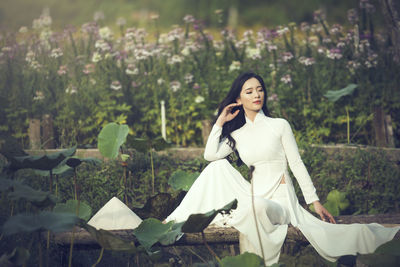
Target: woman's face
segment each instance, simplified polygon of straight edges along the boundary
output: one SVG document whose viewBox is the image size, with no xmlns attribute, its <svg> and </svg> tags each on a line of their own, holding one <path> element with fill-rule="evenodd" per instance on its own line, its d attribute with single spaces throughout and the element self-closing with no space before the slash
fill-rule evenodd
<svg viewBox="0 0 400 267">
<path fill-rule="evenodd" d="M 242 89 L 238 98 L 237 99 L 237 103 L 242 104 L 243 107 L 246 113 L 247 112 L 252 111 L 257 112 L 262 108 L 264 101 L 264 91 L 260 83 L 255 77 L 248 79 L 243 85 Z"/>
</svg>

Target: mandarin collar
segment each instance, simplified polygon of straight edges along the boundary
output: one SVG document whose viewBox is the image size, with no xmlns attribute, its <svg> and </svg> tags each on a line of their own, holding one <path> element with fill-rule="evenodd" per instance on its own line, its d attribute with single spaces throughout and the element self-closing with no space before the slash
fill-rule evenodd
<svg viewBox="0 0 400 267">
<path fill-rule="evenodd" d="M 262 120 L 265 115 L 263 111 L 262 110 L 261 108 L 258 113 L 256 115 L 254 119 L 254 121 L 251 121 L 246 115 L 245 113 L 245 115 L 246 123 L 250 124 L 254 124 L 258 121 Z"/>
</svg>

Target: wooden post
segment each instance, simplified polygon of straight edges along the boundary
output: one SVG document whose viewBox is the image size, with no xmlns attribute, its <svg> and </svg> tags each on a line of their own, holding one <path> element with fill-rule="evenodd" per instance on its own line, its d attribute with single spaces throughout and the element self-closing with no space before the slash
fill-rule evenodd
<svg viewBox="0 0 400 267">
<path fill-rule="evenodd" d="M 374 109 L 373 126 L 375 134 L 375 145 L 379 147 L 386 147 L 387 145 L 386 135 L 385 126 L 385 120 L 384 111 L 382 107 L 377 105 Z"/>
<path fill-rule="evenodd" d="M 29 119 L 29 124 L 28 133 L 29 139 L 30 149 L 40 149 L 41 143 L 41 138 L 40 140 L 41 135 L 40 120 L 38 119 Z"/>
<path fill-rule="evenodd" d="M 202 134 L 203 144 L 205 145 L 207 142 L 208 137 L 211 131 L 212 125 L 211 121 L 209 120 L 202 120 Z"/>
</svg>

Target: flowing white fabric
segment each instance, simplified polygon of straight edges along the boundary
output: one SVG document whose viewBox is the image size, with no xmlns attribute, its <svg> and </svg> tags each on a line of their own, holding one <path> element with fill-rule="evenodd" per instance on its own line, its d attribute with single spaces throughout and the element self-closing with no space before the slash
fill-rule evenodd
<svg viewBox="0 0 400 267">
<path fill-rule="evenodd" d="M 121 201 L 118 198 L 114 197 L 106 203 L 88 222 L 88 224 L 98 229 L 110 230 L 133 229 L 137 227 L 142 221 L 134 212 Z"/>
<path fill-rule="evenodd" d="M 278 261 L 282 244 L 286 236 L 288 223 L 299 228 L 320 255 L 331 262 L 343 255 L 355 255 L 359 253 L 371 253 L 380 245 L 392 239 L 400 227 L 386 228 L 378 224 L 332 224 L 321 221 L 302 208 L 297 199 L 287 165 L 289 163 L 290 168 L 299 184 L 307 205 L 319 199 L 310 177 L 301 159 L 296 142 L 289 123 L 285 119 L 268 117 L 260 110 L 253 122 L 246 117 L 246 124 L 230 134 L 236 140 L 236 147 L 242 160 L 246 165 L 255 167 L 253 174 L 254 199 L 257 222 L 261 237 L 261 246 L 258 238 L 251 203 L 252 199 L 251 186 L 229 162 L 224 158 L 233 152 L 228 144 L 228 140 L 219 141 L 222 131 L 221 127 L 214 125 L 207 142 L 204 154 L 206 160 L 212 161 L 203 171 L 194 183 L 181 203 L 165 220 L 169 221 L 174 220 L 178 222 L 186 220 L 189 215 L 195 213 L 202 213 L 222 207 L 234 199 L 238 199 L 238 207 L 228 217 L 218 216 L 212 222 L 221 225 L 233 226 L 241 232 L 241 248 L 260 255 L 264 254 L 266 264 L 270 265 Z M 287 185 L 280 185 L 283 177 Z"/>
</svg>

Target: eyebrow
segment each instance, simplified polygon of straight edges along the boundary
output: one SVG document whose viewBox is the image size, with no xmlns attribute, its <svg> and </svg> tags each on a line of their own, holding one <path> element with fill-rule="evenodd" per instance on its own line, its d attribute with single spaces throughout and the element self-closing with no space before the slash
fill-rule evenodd
<svg viewBox="0 0 400 267">
<path fill-rule="evenodd" d="M 244 89 L 246 90 L 249 90 L 254 88 L 252 87 L 248 88 Z M 258 86 L 255 88 L 262 88 L 262 86 Z"/>
</svg>

